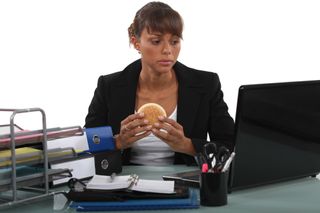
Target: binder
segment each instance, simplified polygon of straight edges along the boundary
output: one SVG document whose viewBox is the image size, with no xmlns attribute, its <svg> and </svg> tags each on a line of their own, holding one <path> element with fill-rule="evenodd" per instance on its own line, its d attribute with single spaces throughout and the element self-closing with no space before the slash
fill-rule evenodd
<svg viewBox="0 0 320 213">
<path fill-rule="evenodd" d="M 122 169 L 122 165 L 121 154 L 120 150 L 115 150 L 115 146 L 112 129 L 110 126 L 101 126 L 99 127 L 85 128 L 85 133 L 87 138 L 87 142 L 89 147 L 89 151 L 94 155 L 95 163 L 96 174 L 101 175 L 110 175 L 113 173 L 121 173 Z"/>
<path fill-rule="evenodd" d="M 122 201 L 100 202 L 72 202 L 70 207 L 76 209 L 76 211 L 115 211 L 138 210 L 149 210 L 172 209 L 192 209 L 199 208 L 199 204 L 198 195 L 195 189 L 190 189 L 190 195 L 188 198 L 166 199 L 139 199 Z"/>
<path fill-rule="evenodd" d="M 114 173 L 118 174 L 122 172 L 122 167 L 121 152 L 118 150 L 112 150 L 108 151 L 104 151 L 102 152 L 94 153 L 95 169 L 97 175 L 112 175 L 112 173 Z"/>
<path fill-rule="evenodd" d="M 174 185 L 174 181 L 153 180 L 141 179 L 136 173 L 131 175 L 113 176 L 108 176 L 96 175 L 87 183 L 86 188 L 93 190 L 103 190 L 106 192 L 113 190 L 124 190 L 144 192 L 154 193 L 171 194 L 175 194 Z"/>
<path fill-rule="evenodd" d="M 89 151 L 92 153 L 96 153 L 115 149 L 115 145 L 114 143 L 112 130 L 110 126 L 103 126 L 99 127 L 87 128 L 85 130 L 89 147 Z"/>
<path fill-rule="evenodd" d="M 66 194 L 67 200 L 78 202 L 95 202 L 118 201 L 135 200 L 144 199 L 142 200 L 151 199 L 177 199 L 188 198 L 190 194 L 189 192 L 189 188 L 184 186 L 178 186 L 176 185 L 174 189 L 175 193 L 174 194 L 170 194 L 156 193 L 136 191 L 122 190 L 92 190 L 88 189 L 80 183 L 75 183 L 80 180 L 75 179 L 73 184 L 68 184 L 71 190 Z"/>
</svg>

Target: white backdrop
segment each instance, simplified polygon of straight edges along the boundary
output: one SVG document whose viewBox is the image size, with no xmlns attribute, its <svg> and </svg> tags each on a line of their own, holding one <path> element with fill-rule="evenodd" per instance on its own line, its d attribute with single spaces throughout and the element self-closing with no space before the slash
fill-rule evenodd
<svg viewBox="0 0 320 213">
<path fill-rule="evenodd" d="M 0 8 L 0 108 L 20 108 L 39 107 L 46 110 L 48 127 L 79 125 L 82 126 L 99 76 L 121 70 L 128 64 L 139 57 L 135 50 L 128 45 L 127 28 L 131 23 L 136 11 L 149 1 L 141 0 L 96 1 L 92 0 L 57 0 L 53 1 L 41 0 L 1 0 Z M 182 15 L 185 23 L 184 39 L 179 61 L 191 67 L 219 73 L 226 101 L 229 106 L 231 116 L 235 116 L 238 88 L 242 84 L 308 80 L 320 79 L 320 0 L 267 0 L 203 1 L 164 0 Z M 39 114 L 33 113 L 27 116 L 18 115 L 16 122 L 25 128 L 37 128 L 41 124 Z M 0 124 L 9 123 L 9 115 L 3 112 L 0 116 Z"/>
</svg>

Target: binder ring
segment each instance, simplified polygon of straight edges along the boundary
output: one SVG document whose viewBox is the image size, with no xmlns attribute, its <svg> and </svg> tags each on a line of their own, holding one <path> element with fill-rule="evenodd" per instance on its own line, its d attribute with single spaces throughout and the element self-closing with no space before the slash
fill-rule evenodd
<svg viewBox="0 0 320 213">
<path fill-rule="evenodd" d="M 107 159 L 103 159 L 101 162 L 101 168 L 105 170 L 108 168 L 109 164 L 108 160 Z"/>
<path fill-rule="evenodd" d="M 93 135 L 92 141 L 93 139 L 94 144 L 100 144 L 100 137 L 97 135 Z"/>
</svg>

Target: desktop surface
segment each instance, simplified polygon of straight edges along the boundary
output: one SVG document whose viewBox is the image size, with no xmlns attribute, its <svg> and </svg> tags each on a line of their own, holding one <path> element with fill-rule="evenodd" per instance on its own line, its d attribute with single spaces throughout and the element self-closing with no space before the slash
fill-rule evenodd
<svg viewBox="0 0 320 213">
<path fill-rule="evenodd" d="M 186 212 L 209 213 L 231 213 L 252 212 L 267 213 L 271 212 L 292 213 L 303 213 L 320 212 L 320 180 L 317 178 L 303 178 L 297 180 L 289 181 L 281 183 L 268 185 L 234 192 L 228 195 L 228 203 L 226 206 L 218 207 L 206 207 L 202 206 L 198 209 L 174 210 L 161 210 L 164 212 L 182 211 Z M 179 172 L 195 170 L 195 167 L 189 167 L 181 165 L 175 165 L 171 166 L 160 167 L 144 166 L 125 166 L 124 165 L 122 175 L 135 173 L 144 179 L 156 179 L 161 180 L 163 175 Z M 12 207 L 4 210 L 0 210 L 2 212 L 10 213 L 23 211 L 25 213 L 59 212 L 59 211 L 53 211 L 53 197 L 51 197 L 40 201 L 34 202 Z M 60 211 L 60 212 L 75 212 L 74 208 Z M 63 190 L 67 190 L 67 187 L 54 188 L 59 191 Z M 144 213 L 155 212 L 160 212 L 160 209 L 156 211 L 140 211 Z"/>
</svg>

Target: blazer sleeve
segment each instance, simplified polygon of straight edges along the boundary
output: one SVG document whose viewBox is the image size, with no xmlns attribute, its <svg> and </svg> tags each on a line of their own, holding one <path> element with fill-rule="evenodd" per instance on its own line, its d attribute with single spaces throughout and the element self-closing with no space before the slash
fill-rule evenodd
<svg viewBox="0 0 320 213">
<path fill-rule="evenodd" d="M 204 102 L 210 106 L 208 110 L 209 114 L 207 115 L 208 119 L 207 130 L 209 135 L 210 141 L 215 142 L 219 146 L 223 145 L 232 150 L 234 149 L 234 121 L 228 112 L 228 107 L 223 98 L 223 93 L 221 89 L 221 85 L 219 77 L 216 73 L 211 73 L 211 76 L 208 91 L 208 99 Z M 201 152 L 204 144 L 209 141 L 197 138 L 192 138 L 192 141 L 197 152 Z"/>
<path fill-rule="evenodd" d="M 108 89 L 104 76 L 100 76 L 98 80 L 97 88 L 95 90 L 94 95 L 91 102 L 89 106 L 88 113 L 85 120 L 85 127 L 89 128 L 90 127 L 104 126 L 108 125 L 108 110 L 109 112 L 108 105 L 106 99 L 108 91 Z"/>
</svg>

